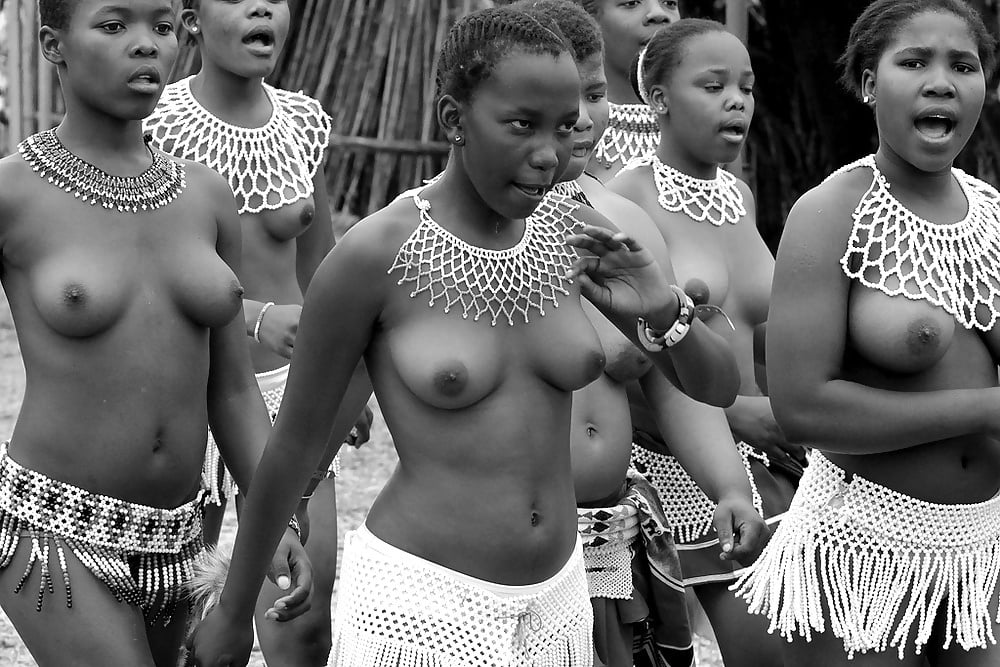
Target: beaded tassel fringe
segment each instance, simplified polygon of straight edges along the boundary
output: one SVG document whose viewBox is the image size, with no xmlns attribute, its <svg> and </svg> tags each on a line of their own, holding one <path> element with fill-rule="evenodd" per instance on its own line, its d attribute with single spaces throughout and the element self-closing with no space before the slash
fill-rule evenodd
<svg viewBox="0 0 1000 667">
<path fill-rule="evenodd" d="M 670 522 L 676 544 L 687 544 L 702 538 L 712 530 L 716 504 L 705 494 L 694 480 L 673 456 L 653 451 L 635 443 L 632 448 L 631 465 L 649 481 L 658 492 L 665 513 Z M 751 489 L 753 506 L 763 517 L 763 503 L 750 464 L 750 458 L 756 458 L 766 466 L 770 464 L 767 455 L 757 451 L 741 441 L 737 446 Z"/>
<path fill-rule="evenodd" d="M 965 505 L 938 505 L 914 499 L 858 477 L 847 483 L 842 470 L 815 451 L 789 510 L 761 556 L 731 588 L 748 603 L 750 612 L 770 617 L 769 633 L 776 631 L 790 641 L 795 634 L 809 640 L 813 632 L 831 632 L 843 640 L 847 655 L 896 648 L 901 661 L 911 642 L 918 655 L 929 640 L 943 611 L 944 649 L 956 643 L 966 651 L 995 643 L 989 604 L 995 599 L 1000 571 L 1000 497 L 981 503 Z"/>
</svg>

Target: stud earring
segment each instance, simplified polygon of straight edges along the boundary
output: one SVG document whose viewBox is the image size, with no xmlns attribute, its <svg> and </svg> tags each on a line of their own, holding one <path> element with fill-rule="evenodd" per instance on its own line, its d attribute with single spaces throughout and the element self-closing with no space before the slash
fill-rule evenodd
<svg viewBox="0 0 1000 667">
<path fill-rule="evenodd" d="M 871 95 L 867 95 L 867 94 L 863 96 L 863 100 L 862 100 L 865 105 L 870 104 L 874 102 L 874 97 Z"/>
<path fill-rule="evenodd" d="M 198 33 L 199 29 L 197 26 L 193 26 L 188 30 L 193 34 L 194 34 Z"/>
<path fill-rule="evenodd" d="M 454 139 L 453 140 L 456 145 L 460 145 L 464 144 L 464 138 L 460 135 L 455 135 Z"/>
</svg>

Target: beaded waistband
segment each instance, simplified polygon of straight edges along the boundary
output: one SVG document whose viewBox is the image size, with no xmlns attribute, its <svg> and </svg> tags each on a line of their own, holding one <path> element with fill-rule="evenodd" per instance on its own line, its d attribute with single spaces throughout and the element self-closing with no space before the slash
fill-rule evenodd
<svg viewBox="0 0 1000 667">
<path fill-rule="evenodd" d="M 158 508 L 127 502 L 113 497 L 92 493 L 76 486 L 55 480 L 20 465 L 8 456 L 8 442 L 0 443 L 0 510 L 22 519 L 38 529 L 80 542 L 135 553 L 176 554 L 202 534 L 201 510 L 203 491 L 193 500 L 173 509 Z"/>
</svg>

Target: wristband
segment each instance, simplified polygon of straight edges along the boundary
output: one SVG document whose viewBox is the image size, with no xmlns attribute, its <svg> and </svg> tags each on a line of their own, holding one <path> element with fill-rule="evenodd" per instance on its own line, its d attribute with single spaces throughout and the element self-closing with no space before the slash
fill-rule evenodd
<svg viewBox="0 0 1000 667">
<path fill-rule="evenodd" d="M 660 352 L 675 345 L 683 339 L 689 331 L 694 315 L 695 307 L 692 299 L 679 287 L 675 285 L 669 285 L 678 300 L 678 313 L 677 318 L 671 327 L 665 330 L 657 330 L 650 328 L 643 317 L 637 318 L 637 334 L 639 341 L 646 350 L 654 352 Z"/>
<path fill-rule="evenodd" d="M 254 325 L 252 337 L 255 342 L 260 343 L 259 334 L 264 315 L 269 308 L 275 304 L 271 301 L 264 303 L 259 312 Z"/>
</svg>

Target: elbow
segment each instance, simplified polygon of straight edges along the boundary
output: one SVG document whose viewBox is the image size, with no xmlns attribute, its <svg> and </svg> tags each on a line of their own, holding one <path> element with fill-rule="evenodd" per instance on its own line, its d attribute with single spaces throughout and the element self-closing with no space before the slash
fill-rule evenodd
<svg viewBox="0 0 1000 667">
<path fill-rule="evenodd" d="M 774 417 L 786 440 L 790 444 L 808 447 L 814 447 L 823 445 L 824 434 L 829 434 L 830 430 L 824 426 L 822 415 L 815 410 L 810 408 L 807 401 L 778 401 L 772 396 L 770 400 Z"/>
<path fill-rule="evenodd" d="M 703 381 L 685 388 L 685 393 L 692 399 L 715 407 L 726 408 L 733 405 L 738 395 L 741 381 L 739 371 L 734 358 L 730 356 L 725 364 L 714 372 L 702 376 Z"/>
</svg>

